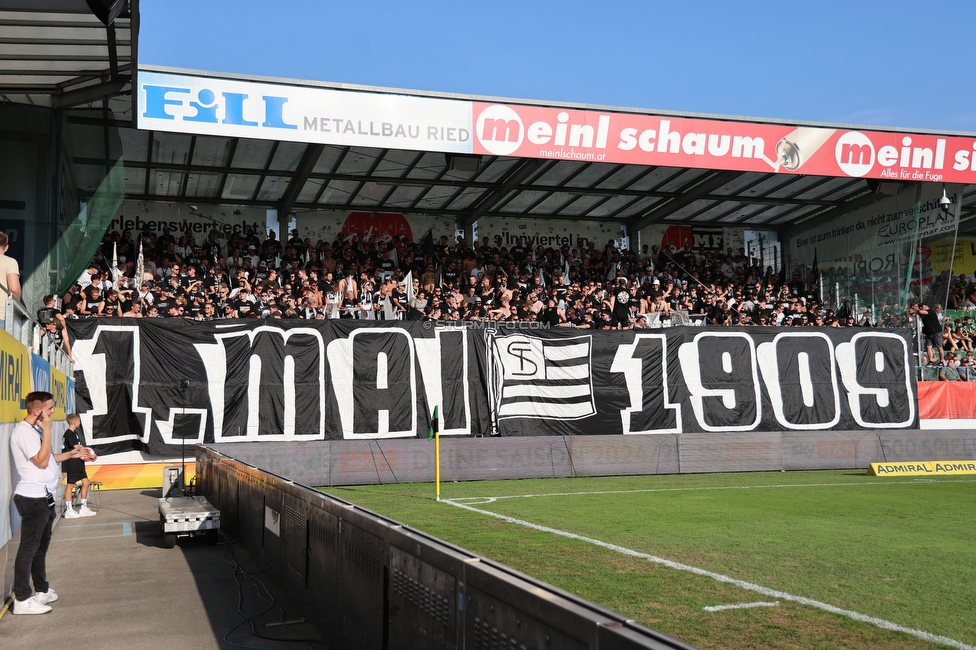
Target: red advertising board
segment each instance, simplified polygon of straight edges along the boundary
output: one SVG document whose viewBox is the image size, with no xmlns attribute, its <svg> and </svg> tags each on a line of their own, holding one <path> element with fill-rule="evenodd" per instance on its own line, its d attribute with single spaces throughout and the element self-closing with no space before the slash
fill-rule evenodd
<svg viewBox="0 0 976 650">
<path fill-rule="evenodd" d="M 474 153 L 534 158 L 698 168 L 932 182 L 976 183 L 976 138 L 957 137 L 684 118 L 474 102 L 473 107 Z"/>
</svg>

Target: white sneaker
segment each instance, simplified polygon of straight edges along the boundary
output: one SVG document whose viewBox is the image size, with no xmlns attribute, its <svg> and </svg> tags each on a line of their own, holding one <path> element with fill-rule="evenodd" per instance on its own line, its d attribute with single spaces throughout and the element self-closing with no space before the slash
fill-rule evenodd
<svg viewBox="0 0 976 650">
<path fill-rule="evenodd" d="M 82 505 L 79 510 L 79 517 L 86 517 L 95 516 L 97 513 L 89 509 L 87 505 Z"/>
<path fill-rule="evenodd" d="M 49 588 L 47 592 L 36 592 L 34 596 L 34 600 L 42 605 L 46 605 L 53 602 L 57 601 L 59 598 L 57 593 L 53 589 Z"/>
<path fill-rule="evenodd" d="M 69 519 L 80 518 L 82 515 L 77 511 L 72 508 L 67 508 L 63 516 L 65 519 Z"/>
<path fill-rule="evenodd" d="M 36 614 L 45 614 L 52 611 L 52 607 L 40 603 L 34 598 L 32 597 L 22 601 L 15 600 L 12 611 L 13 615 Z"/>
</svg>

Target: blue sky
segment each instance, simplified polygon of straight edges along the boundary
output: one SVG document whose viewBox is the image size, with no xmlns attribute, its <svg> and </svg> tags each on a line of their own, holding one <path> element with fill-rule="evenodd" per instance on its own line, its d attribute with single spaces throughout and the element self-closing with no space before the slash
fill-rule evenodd
<svg viewBox="0 0 976 650">
<path fill-rule="evenodd" d="M 971 33 L 976 21 L 976 2 L 876 0 L 654 2 L 650 0 L 446 2 L 334 2 L 306 0 L 141 0 L 140 62 L 204 70 L 446 92 L 712 114 L 976 133 L 976 47 Z"/>
</svg>

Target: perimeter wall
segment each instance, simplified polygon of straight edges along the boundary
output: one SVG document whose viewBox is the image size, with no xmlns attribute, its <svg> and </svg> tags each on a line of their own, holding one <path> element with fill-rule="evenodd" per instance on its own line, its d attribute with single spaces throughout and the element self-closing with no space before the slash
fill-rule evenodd
<svg viewBox="0 0 976 650">
<path fill-rule="evenodd" d="M 221 530 L 237 540 L 306 617 L 317 626 L 332 648 L 354 650 L 540 648 L 566 650 L 692 649 L 687 645 L 535 579 L 356 506 L 245 464 L 211 448 L 197 447 L 196 458 L 200 472 L 199 491 L 221 511 Z"/>
<path fill-rule="evenodd" d="M 962 429 L 895 431 L 763 432 L 744 434 L 681 434 L 650 436 L 552 436 L 489 438 L 441 438 L 441 478 L 443 482 L 480 480 L 753 471 L 836 469 L 865 470 L 871 462 L 910 462 L 926 460 L 971 460 L 976 458 L 976 431 Z M 435 480 L 434 443 L 426 440 L 377 440 L 276 443 L 232 443 L 219 445 L 220 452 L 302 484 L 320 486 L 428 482 Z"/>
</svg>

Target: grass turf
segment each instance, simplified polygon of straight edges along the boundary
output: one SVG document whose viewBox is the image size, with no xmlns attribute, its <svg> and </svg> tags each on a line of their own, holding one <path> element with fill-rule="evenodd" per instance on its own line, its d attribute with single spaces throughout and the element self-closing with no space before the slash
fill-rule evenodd
<svg viewBox="0 0 976 650">
<path fill-rule="evenodd" d="M 976 644 L 976 546 L 972 543 L 976 479 L 965 477 L 919 480 L 868 477 L 861 472 L 809 472 L 629 477 L 452 483 L 442 486 L 442 499 L 455 499 L 480 509 L 614 544 L 956 640 L 963 646 Z M 939 647 L 919 639 L 792 602 L 780 602 L 779 606 L 706 613 L 702 607 L 772 600 L 766 596 L 568 538 L 542 532 L 435 501 L 430 483 L 327 489 L 328 492 L 544 580 L 702 648 L 900 648 Z"/>
</svg>

